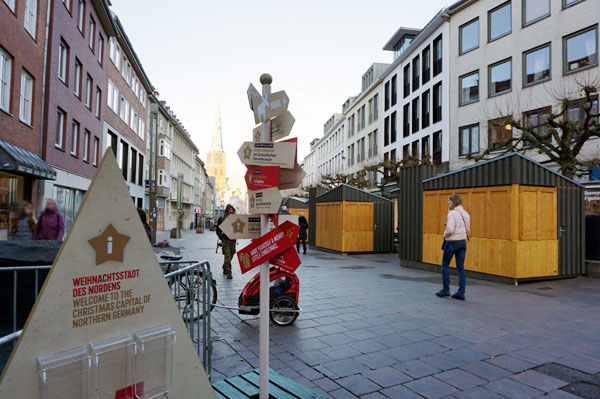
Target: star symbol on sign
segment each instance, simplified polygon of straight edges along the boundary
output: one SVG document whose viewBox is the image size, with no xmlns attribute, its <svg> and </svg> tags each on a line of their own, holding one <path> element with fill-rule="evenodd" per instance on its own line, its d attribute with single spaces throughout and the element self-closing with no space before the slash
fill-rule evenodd
<svg viewBox="0 0 600 399">
<path fill-rule="evenodd" d="M 247 145 L 243 152 L 244 154 L 244 159 L 250 159 L 250 157 L 252 154 L 252 148 L 251 150 L 250 145 Z"/>
<path fill-rule="evenodd" d="M 94 250 L 96 255 L 96 265 L 99 265 L 105 262 L 110 261 L 123 262 L 124 249 L 131 237 L 118 233 L 116 229 L 110 223 L 101 235 L 98 236 L 89 240 L 88 241 Z"/>
<path fill-rule="evenodd" d="M 260 131 L 255 131 L 254 137 L 254 141 L 258 142 L 259 140 L 260 142 L 260 138 L 261 134 Z"/>
<path fill-rule="evenodd" d="M 245 223 L 242 222 L 240 218 L 239 218 L 234 222 L 233 223 L 233 232 L 236 233 L 243 233 L 243 228 L 244 230 Z"/>
<path fill-rule="evenodd" d="M 286 231 L 286 237 L 291 240 L 293 235 L 293 230 L 290 228 L 289 227 Z"/>
</svg>

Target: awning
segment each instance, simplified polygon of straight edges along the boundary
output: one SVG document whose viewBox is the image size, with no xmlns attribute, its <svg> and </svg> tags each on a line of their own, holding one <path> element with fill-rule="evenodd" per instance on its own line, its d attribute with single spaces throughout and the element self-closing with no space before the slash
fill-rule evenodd
<svg viewBox="0 0 600 399">
<path fill-rule="evenodd" d="M 0 140 L 0 171 L 10 172 L 10 173 L 29 176 L 40 179 L 56 180 L 56 171 L 45 162 L 37 155 L 5 141 Z"/>
</svg>

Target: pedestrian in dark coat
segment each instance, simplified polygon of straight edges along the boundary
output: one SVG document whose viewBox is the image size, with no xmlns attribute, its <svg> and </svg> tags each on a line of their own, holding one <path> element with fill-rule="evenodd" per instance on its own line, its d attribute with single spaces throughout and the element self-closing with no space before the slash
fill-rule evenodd
<svg viewBox="0 0 600 399">
<path fill-rule="evenodd" d="M 232 240 L 227 237 L 218 226 L 230 215 L 235 214 L 236 210 L 232 205 L 228 204 L 226 207 L 225 212 L 218 220 L 217 227 L 217 234 L 222 244 L 222 252 L 224 256 L 223 270 L 223 274 L 227 276 L 227 279 L 232 279 L 232 270 L 231 261 L 236 252 L 236 240 Z"/>
<path fill-rule="evenodd" d="M 41 214 L 35 229 L 33 239 L 36 240 L 62 240 L 65 231 L 64 218 L 58 211 L 56 202 L 52 199 L 48 199 L 44 210 Z"/>
<path fill-rule="evenodd" d="M 300 243 L 302 243 L 303 249 L 303 254 L 306 254 L 307 248 L 306 244 L 307 236 L 307 231 L 309 227 L 308 221 L 307 220 L 304 215 L 305 214 L 301 212 L 299 215 L 299 228 L 300 226 L 297 242 L 296 244 L 297 252 L 301 251 L 300 250 Z"/>
<path fill-rule="evenodd" d="M 23 202 L 19 207 L 18 215 L 12 222 L 10 231 L 9 240 L 32 240 L 36 225 L 36 221 L 34 217 L 34 212 L 32 204 L 28 202 Z"/>
</svg>

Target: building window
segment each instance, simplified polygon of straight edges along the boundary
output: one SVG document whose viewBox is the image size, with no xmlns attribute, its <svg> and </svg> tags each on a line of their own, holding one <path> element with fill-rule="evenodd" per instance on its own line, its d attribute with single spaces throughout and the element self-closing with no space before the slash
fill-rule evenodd
<svg viewBox="0 0 600 399">
<path fill-rule="evenodd" d="M 410 103 L 408 103 L 404 105 L 403 110 L 403 137 L 405 138 L 409 136 L 410 134 L 410 120 L 411 116 L 410 111 Z"/>
<path fill-rule="evenodd" d="M 79 60 L 76 59 L 75 62 L 74 84 L 74 93 L 79 99 L 81 95 L 80 91 L 81 87 L 81 81 L 82 65 Z"/>
<path fill-rule="evenodd" d="M 95 29 L 96 31 L 95 25 L 96 25 L 94 20 L 90 17 L 89 29 L 88 36 L 88 45 L 90 49 L 94 52 L 95 36 Z"/>
<path fill-rule="evenodd" d="M 581 2 L 586 0 L 563 0 L 563 8 L 566 8 Z"/>
<path fill-rule="evenodd" d="M 419 101 L 419 97 L 416 97 L 416 98 L 412 100 L 412 132 L 414 133 L 418 131 L 420 126 L 419 117 L 420 108 Z"/>
<path fill-rule="evenodd" d="M 15 0 L 3 0 L 6 5 L 7 3 L 7 5 L 12 12 L 14 13 L 15 9 Z"/>
<path fill-rule="evenodd" d="M 92 157 L 93 155 L 93 162 L 92 162 L 94 166 L 97 166 L 97 162 L 99 157 L 99 139 L 98 137 L 94 137 L 94 143 Z"/>
<path fill-rule="evenodd" d="M 442 57 L 443 53 L 442 42 L 442 35 L 440 34 L 433 42 L 433 77 L 437 76 L 438 74 L 442 72 Z"/>
<path fill-rule="evenodd" d="M 475 49 L 479 47 L 479 19 L 477 18 L 459 27 L 460 46 L 459 50 L 459 54 L 464 54 Z"/>
<path fill-rule="evenodd" d="M 97 87 L 96 86 L 95 105 L 95 116 L 98 118 L 100 118 L 101 110 L 101 90 Z"/>
<path fill-rule="evenodd" d="M 429 136 L 424 136 L 421 142 L 421 159 L 423 160 L 427 160 L 429 159 L 431 155 L 430 148 L 430 140 Z"/>
<path fill-rule="evenodd" d="M 92 76 L 87 75 L 86 82 L 86 93 L 85 104 L 87 108 L 91 110 L 92 104 L 92 93 L 93 81 L 91 77 Z"/>
<path fill-rule="evenodd" d="M 436 123 L 442 120 L 442 82 L 438 82 L 433 88 L 433 123 Z"/>
<path fill-rule="evenodd" d="M 420 61 L 419 56 L 418 56 L 413 59 L 412 64 L 412 69 L 413 73 L 412 80 L 412 90 L 413 92 L 419 88 L 420 82 Z"/>
<path fill-rule="evenodd" d="M 488 41 L 492 41 L 504 36 L 510 34 L 512 30 L 511 18 L 512 14 L 511 9 L 511 0 L 505 3 L 488 12 Z"/>
<path fill-rule="evenodd" d="M 98 61 L 100 65 L 103 65 L 104 45 L 104 39 L 102 35 L 100 34 L 99 33 L 98 44 Z"/>
<path fill-rule="evenodd" d="M 410 94 L 410 64 L 408 64 L 404 67 L 403 72 L 403 81 L 404 85 L 403 90 L 403 97 L 405 98 L 409 96 Z"/>
<path fill-rule="evenodd" d="M 413 159 L 418 159 L 419 157 L 419 140 L 415 140 L 411 145 L 411 155 Z"/>
<path fill-rule="evenodd" d="M 394 112 L 391 114 L 390 121 L 390 143 L 392 144 L 396 142 L 397 138 L 397 114 L 398 113 Z"/>
<path fill-rule="evenodd" d="M 479 101 L 479 71 L 475 71 L 459 78 L 460 93 L 459 104 L 461 105 L 465 105 Z"/>
<path fill-rule="evenodd" d="M 32 123 L 32 106 L 33 84 L 33 79 L 31 75 L 24 71 L 22 71 L 21 81 L 20 104 L 20 109 L 19 116 L 21 121 L 29 125 L 33 124 Z"/>
<path fill-rule="evenodd" d="M 402 159 L 404 161 L 408 160 L 410 157 L 410 148 L 408 144 L 407 144 L 403 146 Z"/>
<path fill-rule="evenodd" d="M 67 84 L 68 64 L 68 47 L 63 41 L 59 44 L 58 63 L 58 77 L 63 83 Z"/>
<path fill-rule="evenodd" d="M 139 160 L 138 163 L 138 184 L 139 186 L 143 186 L 144 168 L 144 158 L 141 152 L 138 155 Z"/>
<path fill-rule="evenodd" d="M 523 117 L 524 123 L 526 128 L 533 133 L 542 137 L 546 135 L 548 131 L 549 127 L 547 123 L 552 111 L 552 106 L 546 107 L 530 111 L 524 112 Z M 524 148 L 528 148 L 534 145 L 530 140 L 523 139 L 522 144 Z M 551 142 L 551 137 L 547 138 L 547 142 Z"/>
<path fill-rule="evenodd" d="M 550 0 L 523 0 L 522 6 L 523 26 L 525 26 L 540 20 L 550 15 Z"/>
<path fill-rule="evenodd" d="M 390 83 L 389 81 L 385 83 L 384 90 L 384 109 L 386 112 L 389 108 L 389 87 Z"/>
<path fill-rule="evenodd" d="M 524 67 L 523 85 L 527 86 L 546 81 L 551 79 L 551 48 L 550 43 L 524 53 L 523 58 L 523 69 Z"/>
<path fill-rule="evenodd" d="M 597 38 L 598 28 L 595 26 L 568 36 L 563 39 L 564 57 L 564 73 L 570 73 L 589 68 L 598 65 L 598 42 Z"/>
<path fill-rule="evenodd" d="M 123 176 L 126 181 L 127 181 L 128 177 L 129 159 L 129 147 L 127 143 L 125 141 L 121 140 L 121 167 Z"/>
<path fill-rule="evenodd" d="M 11 87 L 12 65 L 12 58 L 0 47 L 0 109 L 10 113 L 10 93 Z"/>
<path fill-rule="evenodd" d="M 109 40 L 109 57 L 117 69 L 118 70 L 120 70 L 121 51 L 120 47 L 115 38 L 116 37 L 111 37 Z"/>
<path fill-rule="evenodd" d="M 62 0 L 63 3 L 69 12 L 70 12 L 71 8 L 71 1 L 73 0 Z"/>
<path fill-rule="evenodd" d="M 430 124 L 430 91 L 428 90 L 422 94 L 422 113 L 421 117 L 422 123 L 422 127 L 423 129 L 429 126 Z"/>
<path fill-rule="evenodd" d="M 428 45 L 422 52 L 422 82 L 423 84 L 427 83 L 430 79 L 430 65 L 431 61 L 430 46 Z"/>
<path fill-rule="evenodd" d="M 502 150 L 507 148 L 508 142 L 512 137 L 512 125 L 506 124 L 503 118 L 488 121 L 488 148 L 496 150 Z"/>
<path fill-rule="evenodd" d="M 72 127 L 71 148 L 71 155 L 76 156 L 78 155 L 78 149 L 79 129 L 79 124 L 77 121 L 73 120 Z"/>
<path fill-rule="evenodd" d="M 439 131 L 433 134 L 433 164 L 436 165 L 440 165 L 442 162 L 442 131 Z"/>
<path fill-rule="evenodd" d="M 384 118 L 384 146 L 388 146 L 389 144 L 389 116 Z"/>
<path fill-rule="evenodd" d="M 25 6 L 24 27 L 35 40 L 36 35 L 37 15 L 37 0 L 25 0 Z"/>
<path fill-rule="evenodd" d="M 57 111 L 57 120 L 56 131 L 55 146 L 61 149 L 63 149 L 64 140 L 63 140 L 65 132 L 66 126 L 65 122 L 66 120 L 66 114 L 63 110 L 59 109 Z"/>
<path fill-rule="evenodd" d="M 84 130 L 83 153 L 83 161 L 88 162 L 89 162 L 89 154 L 90 136 L 90 132 L 86 129 Z"/>
<path fill-rule="evenodd" d="M 130 182 L 135 184 L 137 177 L 137 151 L 133 148 L 131 148 L 131 154 L 130 175 Z"/>
<path fill-rule="evenodd" d="M 78 0 L 78 17 L 77 26 L 79 30 L 83 33 L 83 29 L 85 25 L 84 23 L 85 21 L 85 7 L 86 5 L 85 0 Z"/>
<path fill-rule="evenodd" d="M 475 124 L 459 128 L 459 156 L 465 156 L 471 154 L 475 154 L 479 153 L 479 124 Z"/>
<path fill-rule="evenodd" d="M 578 129 L 583 129 L 584 124 L 586 116 L 586 112 L 583 106 L 587 106 L 585 99 L 581 99 L 575 100 L 569 102 L 568 108 L 566 116 L 568 121 L 575 122 Z M 594 116 L 590 122 L 590 125 L 596 124 L 597 125 L 600 121 L 599 113 L 598 98 L 592 102 L 590 114 Z M 579 131 L 577 131 L 571 139 L 576 140 L 579 136 Z"/>
<path fill-rule="evenodd" d="M 489 97 L 491 97 L 505 93 L 510 92 L 512 88 L 512 60 L 508 59 L 492 65 L 488 68 L 489 85 L 488 89 Z"/>
<path fill-rule="evenodd" d="M 391 106 L 392 106 L 396 105 L 397 101 L 397 77 L 398 76 L 394 75 L 391 80 Z"/>
</svg>

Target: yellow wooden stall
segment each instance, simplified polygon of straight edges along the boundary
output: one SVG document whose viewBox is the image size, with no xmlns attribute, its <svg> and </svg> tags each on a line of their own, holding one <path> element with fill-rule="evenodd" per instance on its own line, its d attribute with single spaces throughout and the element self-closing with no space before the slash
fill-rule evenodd
<svg viewBox="0 0 600 399">
<path fill-rule="evenodd" d="M 462 197 L 465 210 L 471 215 L 471 226 L 465 264 L 467 270 L 518 279 L 554 276 L 558 276 L 557 202 L 557 187 L 537 187 L 515 184 L 510 186 L 503 186 L 427 191 L 423 192 L 423 262 L 441 265 L 443 234 L 445 226 L 441 224 L 447 220 L 447 199 L 450 194 L 457 193 Z M 451 267 L 455 267 L 453 259 Z"/>
<path fill-rule="evenodd" d="M 337 251 L 344 253 L 355 252 L 373 252 L 373 202 L 360 202 L 340 201 L 342 202 L 320 203 L 316 204 L 317 225 L 316 226 L 316 246 Z"/>
</svg>

